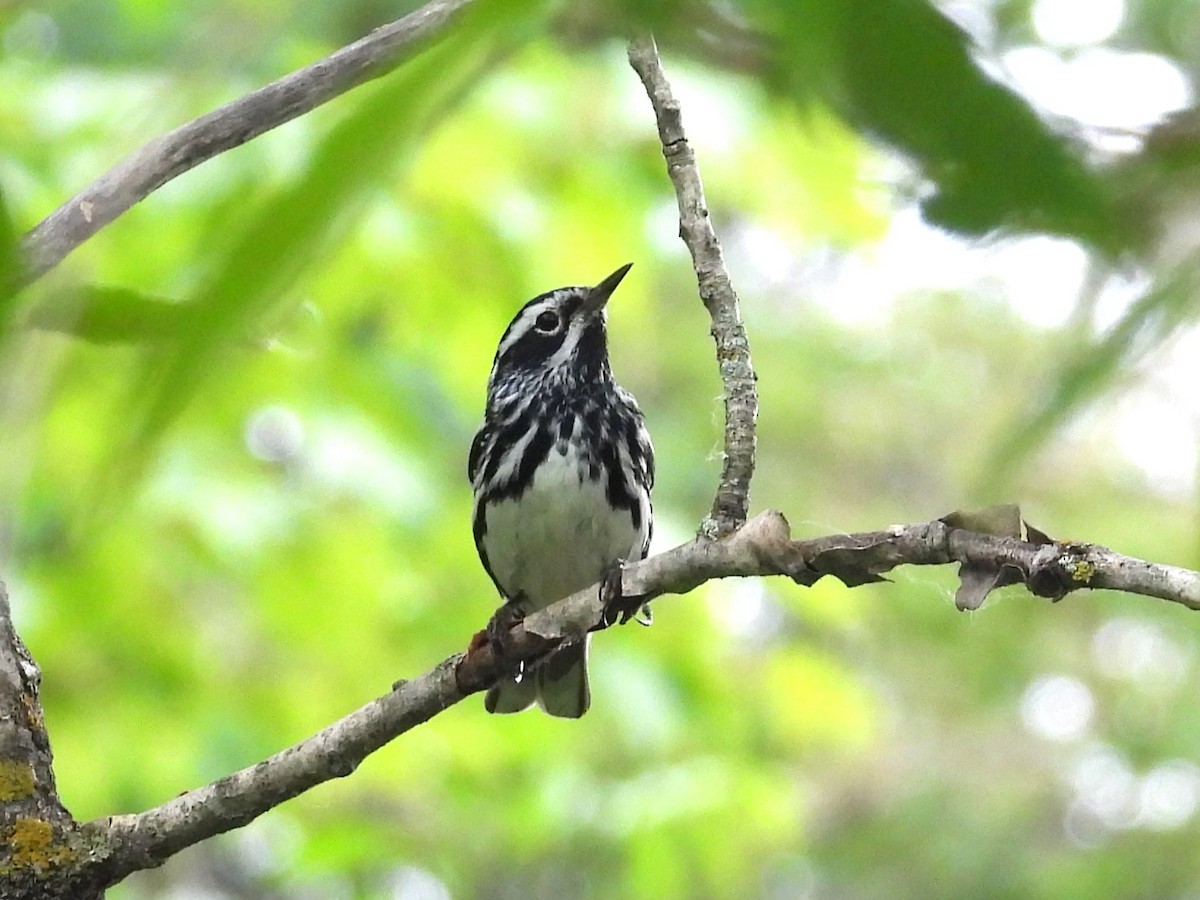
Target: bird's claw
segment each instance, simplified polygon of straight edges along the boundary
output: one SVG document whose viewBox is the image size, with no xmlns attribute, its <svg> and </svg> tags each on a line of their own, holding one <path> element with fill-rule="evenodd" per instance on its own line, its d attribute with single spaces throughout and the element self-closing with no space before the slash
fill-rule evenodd
<svg viewBox="0 0 1200 900">
<path fill-rule="evenodd" d="M 525 673 L 525 664 L 521 659 L 514 660 L 515 646 L 510 630 L 524 619 L 525 613 L 517 604 L 509 602 L 499 607 L 488 622 L 485 630 L 487 641 L 492 647 L 498 666 L 505 675 L 516 681 L 521 681 Z"/>
<path fill-rule="evenodd" d="M 624 625 L 632 619 L 645 626 L 652 624 L 652 613 L 644 595 L 624 595 L 622 578 L 625 561 L 619 558 L 607 568 L 601 581 L 599 595 L 603 608 L 600 625 L 602 629 L 617 624 Z"/>
</svg>

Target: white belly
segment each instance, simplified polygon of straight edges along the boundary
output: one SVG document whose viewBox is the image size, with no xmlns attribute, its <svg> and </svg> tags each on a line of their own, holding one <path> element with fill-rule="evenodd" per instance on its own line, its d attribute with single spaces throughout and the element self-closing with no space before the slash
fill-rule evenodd
<svg viewBox="0 0 1200 900">
<path fill-rule="evenodd" d="M 540 609 L 599 580 L 617 558 L 640 558 L 645 536 L 643 529 L 635 530 L 629 510 L 613 510 L 606 499 L 604 484 L 581 479 L 576 455 L 568 449 L 565 455 L 552 448 L 547 460 L 537 471 L 533 483 L 519 499 L 490 504 L 487 511 L 487 531 L 484 540 L 490 566 L 505 594 L 511 598 L 524 593 L 526 612 Z"/>
</svg>

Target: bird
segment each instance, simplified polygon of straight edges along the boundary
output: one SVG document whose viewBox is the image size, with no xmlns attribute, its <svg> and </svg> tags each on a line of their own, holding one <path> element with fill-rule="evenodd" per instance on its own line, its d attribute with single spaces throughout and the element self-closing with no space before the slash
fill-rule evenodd
<svg viewBox="0 0 1200 900">
<path fill-rule="evenodd" d="M 534 296 L 516 313 L 500 339 L 488 380 L 484 419 L 471 444 L 467 470 L 474 494 L 472 528 L 479 559 L 504 600 L 492 622 L 506 613 L 511 622 L 609 577 L 617 566 L 646 557 L 653 528 L 652 491 L 655 469 L 653 445 L 636 398 L 617 384 L 610 367 L 607 344 L 607 302 L 632 266 L 629 262 L 593 286 L 563 287 Z M 536 703 L 550 716 L 580 718 L 591 706 L 587 662 L 590 635 L 558 646 L 532 669 L 501 678 L 485 695 L 485 708 L 492 713 L 516 713 Z"/>
</svg>

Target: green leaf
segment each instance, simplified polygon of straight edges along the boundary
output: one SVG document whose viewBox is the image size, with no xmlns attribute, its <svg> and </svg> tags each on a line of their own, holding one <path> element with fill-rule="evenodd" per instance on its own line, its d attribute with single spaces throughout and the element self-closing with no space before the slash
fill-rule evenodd
<svg viewBox="0 0 1200 900">
<path fill-rule="evenodd" d="M 982 534 L 1021 539 L 1022 533 L 1020 509 L 1016 504 L 1000 504 L 977 510 L 958 510 L 940 518 L 940 521 L 951 527 L 967 530 Z"/>
<path fill-rule="evenodd" d="M 15 297 L 19 291 L 21 262 L 18 232 L 10 215 L 5 194 L 0 186 L 0 337 L 8 330 L 15 316 Z"/>
<path fill-rule="evenodd" d="M 136 403 L 129 437 L 107 469 L 119 483 L 138 471 L 167 428 L 214 373 L 225 369 L 216 358 L 249 339 L 269 316 L 300 301 L 293 287 L 345 235 L 370 192 L 404 165 L 433 126 L 446 116 L 481 75 L 529 34 L 528 23 L 540 5 L 519 0 L 478 7 L 457 22 L 451 35 L 379 82 L 364 89 L 366 96 L 319 144 L 305 173 L 258 203 L 207 281 L 187 305 L 195 311 L 190 329 L 167 352 L 154 356 L 132 386 Z"/>
<path fill-rule="evenodd" d="M 766 52 L 769 75 L 776 87 L 803 105 L 818 97 L 862 131 L 906 153 L 935 189 L 921 205 L 929 221 L 967 235 L 981 235 L 995 230 L 1040 231 L 1075 236 L 1114 256 L 1126 243 L 1105 186 L 1066 139 L 1052 131 L 1023 99 L 988 76 L 972 58 L 970 37 L 925 0 L 798 0 L 792 3 L 759 4 L 760 25 L 781 39 Z"/>
<path fill-rule="evenodd" d="M 30 309 L 23 322 L 26 327 L 71 335 L 93 343 L 141 343 L 181 338 L 194 320 L 195 307 L 172 300 L 119 287 L 89 285 L 53 294 Z"/>
<path fill-rule="evenodd" d="M 1022 582 L 1023 577 L 1020 571 L 1011 566 L 964 562 L 959 565 L 958 574 L 960 583 L 955 595 L 956 609 L 966 611 L 979 609 L 990 592 L 998 588 Z M 942 517 L 940 521 L 951 527 L 1001 537 L 1023 539 L 1022 522 L 1019 507 L 1015 504 L 1001 504 L 977 510 L 959 510 Z"/>
</svg>

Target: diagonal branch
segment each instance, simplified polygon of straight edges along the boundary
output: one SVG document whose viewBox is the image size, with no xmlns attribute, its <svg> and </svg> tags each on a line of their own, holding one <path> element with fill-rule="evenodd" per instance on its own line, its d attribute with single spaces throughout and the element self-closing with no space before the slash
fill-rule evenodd
<svg viewBox="0 0 1200 900">
<path fill-rule="evenodd" d="M 676 193 L 680 218 L 680 234 L 691 255 L 698 282 L 700 296 L 711 317 L 718 363 L 724 388 L 725 412 L 724 459 L 719 483 L 711 511 L 702 524 L 699 533 L 710 538 L 726 536 L 742 526 L 748 514 L 750 482 L 755 464 L 756 437 L 755 432 L 758 407 L 756 377 L 751 360 L 748 338 L 741 319 L 739 303 L 724 262 L 721 246 L 712 226 L 697 162 L 684 133 L 680 108 L 663 71 L 653 39 L 645 36 L 632 42 L 628 50 L 629 62 L 641 79 L 653 106 L 668 173 Z"/>
<path fill-rule="evenodd" d="M 320 60 L 168 132 L 135 151 L 35 226 L 21 241 L 25 261 L 23 282 L 30 283 L 57 265 L 78 246 L 168 181 L 204 162 L 308 112 L 342 94 L 399 66 L 446 26 L 472 0 L 432 0 L 423 7 Z"/>
<path fill-rule="evenodd" d="M 1108 588 L 1169 600 L 1200 611 L 1200 573 L 1127 557 L 1097 545 L 1053 541 L 1031 531 L 1031 540 L 982 533 L 953 525 L 954 517 L 871 532 L 793 541 L 787 521 L 780 513 L 771 510 L 754 518 L 727 540 L 698 539 L 628 567 L 623 574 L 624 594 L 654 596 L 686 593 L 713 578 L 782 575 L 806 585 L 830 574 L 851 585 L 881 580 L 880 574 L 901 565 L 935 565 L 958 563 L 965 568 L 1013 572 L 1035 594 L 1057 600 L 1081 588 Z M 139 869 L 156 866 L 181 849 L 219 833 L 242 826 L 268 810 L 322 782 L 351 773 L 367 755 L 473 693 L 487 688 L 500 675 L 490 645 L 476 640 L 465 654 L 453 655 L 422 676 L 396 684 L 392 692 L 369 703 L 301 743 L 209 785 L 185 793 L 150 811 L 100 820 L 88 826 L 105 848 L 86 863 L 108 885 Z M 514 659 L 534 661 L 561 640 L 599 629 L 605 607 L 594 585 L 526 618 L 512 630 Z"/>
</svg>

